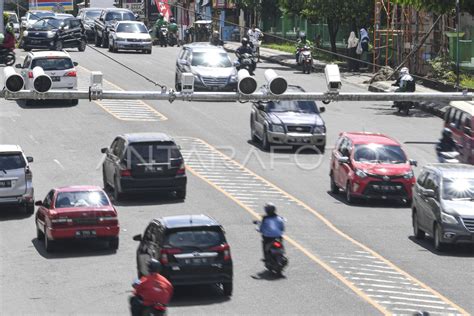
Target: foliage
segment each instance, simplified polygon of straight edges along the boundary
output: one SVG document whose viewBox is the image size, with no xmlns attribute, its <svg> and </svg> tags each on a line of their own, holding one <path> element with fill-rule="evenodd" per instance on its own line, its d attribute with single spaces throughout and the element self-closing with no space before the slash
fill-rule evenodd
<svg viewBox="0 0 474 316">
<path fill-rule="evenodd" d="M 434 12 L 440 14 L 450 13 L 449 12 L 455 9 L 456 4 L 456 0 L 394 0 L 398 3 L 404 5 L 411 5 L 418 9 L 423 9 L 430 12 Z M 474 0 L 460 0 L 461 11 L 471 13 L 469 14 L 474 14 Z"/>
<path fill-rule="evenodd" d="M 472 76 L 467 75 L 463 74 L 465 75 L 461 75 L 460 80 L 460 85 L 469 89 L 474 89 L 474 77 Z"/>
<path fill-rule="evenodd" d="M 456 75 L 453 70 L 454 64 L 448 57 L 439 56 L 429 61 L 431 68 L 429 77 L 433 79 L 438 80 L 452 82 L 456 81 Z"/>
</svg>

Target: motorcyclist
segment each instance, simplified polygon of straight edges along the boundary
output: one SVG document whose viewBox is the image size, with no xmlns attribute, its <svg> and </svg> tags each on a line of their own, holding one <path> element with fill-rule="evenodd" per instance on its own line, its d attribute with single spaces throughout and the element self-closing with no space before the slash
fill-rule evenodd
<svg viewBox="0 0 474 316">
<path fill-rule="evenodd" d="M 171 17 L 169 21 L 168 28 L 169 35 L 173 35 L 176 40 L 177 43 L 178 41 L 178 26 L 174 17 Z M 178 46 L 180 45 L 178 44 L 177 44 Z"/>
<path fill-rule="evenodd" d="M 243 55 L 244 54 L 249 54 L 253 56 L 253 50 L 249 42 L 248 38 L 244 37 L 243 37 L 241 41 L 241 45 L 236 51 L 236 55 L 240 63 Z M 254 59 L 252 57 L 252 69 L 255 70 L 256 68 L 256 63 Z"/>
<path fill-rule="evenodd" d="M 154 27 L 155 33 L 155 37 L 158 38 L 159 38 L 160 34 L 160 30 L 162 27 L 166 27 L 168 26 L 168 22 L 164 19 L 164 16 L 160 13 L 159 15 L 158 13 L 158 18 L 155 23 Z"/>
<path fill-rule="evenodd" d="M 306 35 L 303 31 L 302 33 L 301 31 L 300 36 L 296 44 L 296 51 L 295 55 L 297 64 L 299 64 L 299 58 L 301 49 L 302 49 L 306 46 L 312 47 L 312 43 L 308 40 L 307 41 Z"/>
<path fill-rule="evenodd" d="M 400 71 L 399 76 L 395 83 L 392 84 L 392 86 L 396 86 L 400 87 L 396 89 L 396 92 L 414 92 L 416 89 L 416 84 L 414 78 L 410 75 L 409 70 L 407 67 L 403 67 Z"/>
<path fill-rule="evenodd" d="M 438 155 L 438 160 L 443 163 L 444 158 L 441 157 L 440 153 L 443 152 L 455 152 L 458 150 L 458 146 L 457 142 L 453 139 L 452 132 L 449 128 L 444 128 L 442 132 L 442 137 L 439 141 L 436 146 L 436 151 Z"/>
<path fill-rule="evenodd" d="M 14 50 L 15 46 L 15 38 L 14 31 L 13 27 L 11 23 L 8 23 L 5 29 L 4 35 L 4 39 L 0 46 L 0 52 L 2 53 L 7 52 L 11 50 Z"/>
<path fill-rule="evenodd" d="M 262 244 L 263 248 L 264 260 L 267 261 L 268 257 L 268 246 L 276 239 L 281 239 L 283 235 L 285 228 L 284 223 L 284 219 L 276 214 L 276 206 L 272 203 L 266 203 L 264 206 L 264 210 L 266 214 L 263 218 L 258 229 L 262 236 Z"/>
<path fill-rule="evenodd" d="M 220 35 L 219 31 L 215 30 L 216 31 L 213 31 L 210 41 L 211 45 L 217 46 L 221 46 L 223 45 L 223 41 L 220 39 Z"/>
<path fill-rule="evenodd" d="M 162 304 L 166 306 L 169 302 L 173 294 L 173 286 L 167 279 L 160 274 L 162 267 L 161 263 L 155 259 L 151 259 L 149 263 L 148 262 L 149 275 L 143 277 L 134 283 L 133 287 L 135 288 L 134 293 L 135 295 L 130 298 L 130 301 L 132 316 L 142 315 L 142 308 L 152 306 L 157 303 Z"/>
</svg>

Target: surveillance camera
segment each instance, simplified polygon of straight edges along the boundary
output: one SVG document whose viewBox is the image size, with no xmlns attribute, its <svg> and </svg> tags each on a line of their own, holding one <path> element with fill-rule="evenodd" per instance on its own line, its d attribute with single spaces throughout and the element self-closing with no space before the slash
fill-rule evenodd
<svg viewBox="0 0 474 316">
<path fill-rule="evenodd" d="M 332 92 L 336 92 L 341 89 L 342 84 L 341 81 L 340 75 L 339 68 L 336 64 L 327 64 L 325 68 L 325 74 L 328 90 Z"/>
<path fill-rule="evenodd" d="M 288 85 L 287 81 L 282 77 L 277 74 L 274 70 L 270 69 L 268 69 L 264 74 L 265 78 L 267 82 L 268 88 L 271 93 L 275 95 L 279 95 L 285 93 L 287 89 Z"/>
<path fill-rule="evenodd" d="M 44 93 L 50 90 L 52 85 L 52 80 L 49 76 L 45 74 L 43 69 L 41 67 L 37 66 L 35 67 L 34 67 L 32 71 L 33 73 L 33 87 L 35 91 L 42 93 Z"/>
<path fill-rule="evenodd" d="M 186 93 L 193 93 L 194 91 L 194 75 L 191 73 L 182 73 L 181 80 L 181 92 Z"/>
<path fill-rule="evenodd" d="M 103 81 L 103 76 L 102 72 L 98 71 L 92 71 L 90 75 L 90 86 L 93 87 L 102 87 Z"/>
<path fill-rule="evenodd" d="M 16 72 L 14 68 L 10 66 L 9 67 L 5 67 L 4 72 L 5 83 L 5 87 L 8 91 L 12 92 L 16 92 L 20 91 L 23 87 L 24 85 L 24 81 L 22 77 L 18 74 Z"/>
<path fill-rule="evenodd" d="M 237 86 L 239 92 L 246 95 L 249 95 L 255 92 L 257 88 L 257 83 L 254 77 L 250 75 L 250 74 L 246 69 L 242 69 L 238 71 L 238 76 L 237 74 L 238 80 Z"/>
</svg>

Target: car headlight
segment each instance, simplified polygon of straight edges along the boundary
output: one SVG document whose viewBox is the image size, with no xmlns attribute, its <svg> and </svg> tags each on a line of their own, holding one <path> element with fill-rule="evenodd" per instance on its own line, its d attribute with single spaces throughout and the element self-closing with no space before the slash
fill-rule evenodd
<svg viewBox="0 0 474 316">
<path fill-rule="evenodd" d="M 143 39 L 143 42 L 150 42 L 153 40 L 150 38 L 147 38 Z"/>
<path fill-rule="evenodd" d="M 452 224 L 458 224 L 458 222 L 456 218 L 452 215 L 442 212 L 441 213 L 441 220 L 443 223 Z"/>
<path fill-rule="evenodd" d="M 283 126 L 281 125 L 271 125 L 271 130 L 274 132 L 280 133 L 284 133 L 285 131 Z"/>
<path fill-rule="evenodd" d="M 27 37 L 28 35 L 28 31 L 25 30 L 23 33 L 23 37 Z"/>
<path fill-rule="evenodd" d="M 414 173 L 411 169 L 410 171 L 404 174 L 403 177 L 403 178 L 408 179 L 410 179 L 414 177 Z"/>
<path fill-rule="evenodd" d="M 53 38 L 55 35 L 55 33 L 51 31 L 48 31 L 47 34 L 48 39 L 49 38 Z"/>
<path fill-rule="evenodd" d="M 326 131 L 326 129 L 324 125 L 320 125 L 322 126 L 315 126 L 314 129 L 314 133 L 320 134 L 324 134 Z"/>
<path fill-rule="evenodd" d="M 358 177 L 363 178 L 367 177 L 367 174 L 363 171 L 359 169 L 357 169 L 356 168 L 355 173 Z"/>
</svg>

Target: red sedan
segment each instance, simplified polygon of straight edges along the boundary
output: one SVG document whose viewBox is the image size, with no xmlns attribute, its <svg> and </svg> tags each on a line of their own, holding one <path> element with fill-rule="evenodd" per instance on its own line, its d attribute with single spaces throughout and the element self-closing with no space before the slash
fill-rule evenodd
<svg viewBox="0 0 474 316">
<path fill-rule="evenodd" d="M 44 201 L 37 201 L 35 204 L 39 207 L 36 213 L 36 222 L 37 236 L 38 240 L 44 239 L 46 252 L 54 251 L 55 241 L 67 239 L 89 239 L 93 238 L 107 240 L 111 249 L 116 250 L 119 246 L 119 225 L 117 213 L 104 191 L 100 187 L 94 186 L 72 186 L 60 188 L 52 189 L 47 195 Z"/>
</svg>

